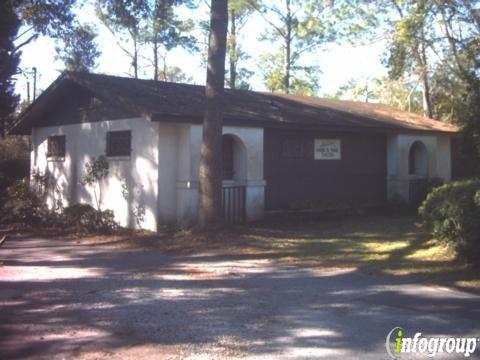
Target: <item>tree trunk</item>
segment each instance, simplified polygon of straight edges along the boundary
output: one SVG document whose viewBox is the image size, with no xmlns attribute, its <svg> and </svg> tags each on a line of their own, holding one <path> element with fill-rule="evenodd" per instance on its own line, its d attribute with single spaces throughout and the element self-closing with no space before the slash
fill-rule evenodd
<svg viewBox="0 0 480 360">
<path fill-rule="evenodd" d="M 198 214 L 197 219 L 199 229 L 205 229 L 212 228 L 222 222 L 222 162 L 222 142 L 223 100 L 225 73 L 226 42 L 228 22 L 228 0 L 211 0 L 211 15 L 208 56 L 205 108 L 201 152 L 200 157 Z"/>
<path fill-rule="evenodd" d="M 135 36 L 133 43 L 134 41 L 134 49 L 132 63 L 134 70 L 134 78 L 137 79 L 138 77 L 138 52 L 137 39 Z"/>
<path fill-rule="evenodd" d="M 422 43 L 419 48 L 417 48 L 417 59 L 420 66 L 420 70 L 421 72 L 420 76 L 420 80 L 422 88 L 422 97 L 424 116 L 430 118 L 432 117 L 431 100 L 430 88 L 429 84 L 428 73 L 428 67 L 425 47 Z"/>
<path fill-rule="evenodd" d="M 158 79 L 158 42 L 156 38 L 153 43 L 153 52 L 154 62 L 154 76 L 153 78 L 156 82 Z"/>
<path fill-rule="evenodd" d="M 427 70 L 423 71 L 421 76 L 422 90 L 422 96 L 423 104 L 424 116 L 427 117 L 432 118 L 431 99 L 429 82 L 428 77 Z"/>
<path fill-rule="evenodd" d="M 292 20 L 290 4 L 290 0 L 286 0 L 287 13 L 286 20 L 286 26 L 287 30 L 285 40 L 285 47 L 284 70 L 284 87 L 287 94 L 290 92 L 290 81 L 291 73 L 290 75 L 291 67 L 291 48 L 292 36 L 291 38 L 292 30 Z"/>
<path fill-rule="evenodd" d="M 229 66 L 230 72 L 229 86 L 232 90 L 236 88 L 237 69 L 238 53 L 237 55 L 236 26 L 236 20 L 235 11 L 232 9 L 230 12 L 230 43 Z"/>
</svg>

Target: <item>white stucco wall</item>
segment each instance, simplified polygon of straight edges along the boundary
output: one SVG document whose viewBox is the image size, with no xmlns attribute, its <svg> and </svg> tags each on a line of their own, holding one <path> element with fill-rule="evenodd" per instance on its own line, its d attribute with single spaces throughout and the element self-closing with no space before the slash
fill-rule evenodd
<svg viewBox="0 0 480 360">
<path fill-rule="evenodd" d="M 32 170 L 41 173 L 50 172 L 55 180 L 55 188 L 48 193 L 47 202 L 51 209 L 59 199 L 64 207 L 74 203 L 86 203 L 96 207 L 97 199 L 102 209 L 110 209 L 114 211 L 116 220 L 123 226 L 155 230 L 160 226 L 170 226 L 174 225 L 187 226 L 193 224 L 196 218 L 198 199 L 198 177 L 202 136 L 202 127 L 198 125 L 159 123 L 154 123 L 141 118 L 36 128 L 32 131 Z M 263 129 L 244 127 L 224 127 L 223 133 L 233 135 L 241 143 L 244 159 L 237 159 L 240 166 L 237 172 L 243 174 L 231 184 L 246 185 L 246 216 L 249 221 L 262 218 L 264 209 L 263 148 Z M 94 157 L 105 155 L 107 131 L 132 130 L 132 151 L 130 157 L 115 158 L 109 157 L 109 176 L 95 189 L 80 183 L 85 171 L 86 164 Z M 47 138 L 53 135 L 66 135 L 66 155 L 64 159 L 47 159 Z"/>
<path fill-rule="evenodd" d="M 159 150 L 158 146 L 159 140 L 158 123 L 153 123 L 142 118 L 116 120 L 49 127 L 35 128 L 32 132 L 32 140 L 33 148 L 31 156 L 32 171 L 43 173 L 48 170 L 55 180 L 55 189 L 50 190 L 47 199 L 48 206 L 53 207 L 56 200 L 61 200 L 64 206 L 75 203 L 85 203 L 96 207 L 96 195 L 102 209 L 110 209 L 114 211 L 116 220 L 123 226 L 153 230 L 157 229 L 157 213 Z M 109 175 L 95 190 L 91 187 L 82 185 L 80 182 L 85 172 L 85 167 L 92 157 L 105 156 L 107 131 L 132 130 L 132 151 L 130 157 L 115 158 L 109 157 Z M 66 155 L 64 159 L 58 160 L 47 159 L 47 138 L 53 135 L 66 135 Z M 121 189 L 127 189 L 126 193 Z"/>
<path fill-rule="evenodd" d="M 91 123 L 35 128 L 32 132 L 33 149 L 31 155 L 32 172 L 50 173 L 55 180 L 46 201 L 51 209 L 59 202 L 64 206 L 75 203 L 86 203 L 96 207 L 97 197 L 101 208 L 113 210 L 117 221 L 123 226 L 155 230 L 160 226 L 187 226 L 193 224 L 196 218 L 198 199 L 200 150 L 202 138 L 202 129 L 201 125 L 162 123 L 154 123 L 142 118 L 135 118 Z M 409 175 L 409 151 L 414 142 L 421 141 L 427 149 L 428 167 L 427 178 L 440 178 L 448 182 L 451 178 L 450 135 L 432 134 L 392 134 L 387 137 L 387 183 L 389 199 L 402 199 L 408 201 L 410 181 L 418 175 Z M 237 150 L 242 149 L 241 160 L 239 151 L 235 153 L 235 177 L 233 181 L 226 181 L 223 185 L 244 185 L 246 189 L 246 215 L 248 221 L 260 219 L 264 212 L 265 183 L 263 171 L 264 167 L 264 133 L 262 128 L 224 126 L 222 134 L 230 134 L 235 138 Z M 132 130 L 132 150 L 130 158 L 108 158 L 110 168 L 108 178 L 102 181 L 97 189 L 80 184 L 86 165 L 93 157 L 105 155 L 107 131 Z M 66 135 L 66 156 L 62 159 L 47 159 L 47 138 L 53 135 Z"/>
<path fill-rule="evenodd" d="M 160 123 L 159 128 L 159 194 L 158 198 L 159 220 L 160 225 L 166 225 L 177 224 L 181 226 L 187 226 L 193 224 L 196 218 L 198 202 L 200 152 L 202 137 L 202 129 L 201 125 L 173 124 Z M 231 134 L 241 141 L 245 150 L 244 176 L 235 180 L 232 184 L 246 185 L 246 212 L 247 220 L 252 221 L 262 217 L 264 209 L 264 192 L 265 182 L 263 178 L 263 128 L 231 127 L 226 126 L 223 130 L 223 134 Z"/>
<path fill-rule="evenodd" d="M 418 140 L 427 148 L 427 154 L 428 170 L 426 176 L 428 179 L 437 178 L 447 181 L 451 181 L 451 170 L 450 139 L 450 135 L 434 134 L 396 134 L 387 136 L 387 178 L 388 196 L 390 200 L 400 200 L 407 201 L 409 194 L 409 182 L 419 176 L 409 174 L 409 154 L 411 146 Z"/>
<path fill-rule="evenodd" d="M 246 186 L 246 216 L 248 221 L 252 221 L 260 219 L 263 215 L 264 211 L 264 192 L 266 184 L 263 172 L 264 166 L 263 162 L 264 158 L 264 134 L 263 129 L 242 127 L 224 127 L 223 134 L 230 134 L 235 136 L 243 142 L 246 150 L 246 178 L 244 183 Z"/>
</svg>

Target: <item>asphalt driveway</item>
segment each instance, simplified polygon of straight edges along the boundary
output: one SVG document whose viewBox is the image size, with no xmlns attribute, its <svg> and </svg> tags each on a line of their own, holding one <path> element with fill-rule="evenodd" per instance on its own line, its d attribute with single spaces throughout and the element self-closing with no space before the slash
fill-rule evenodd
<svg viewBox="0 0 480 360">
<path fill-rule="evenodd" d="M 178 257 L 161 255 L 155 251 L 114 249 L 107 246 L 88 246 L 60 240 L 21 237 L 6 240 L 0 251 L 0 359 L 40 358 L 51 359 L 132 359 L 149 358 L 153 359 L 268 358 L 380 359 L 388 357 L 385 348 L 385 337 L 394 326 L 401 326 L 410 335 L 418 331 L 428 336 L 480 337 L 480 297 L 443 288 L 418 285 L 418 279 L 368 275 L 355 269 L 317 270 L 283 264 L 271 259 L 252 258 L 244 255 L 236 257 L 212 254 Z M 480 355 L 479 349 L 472 357 Z"/>
</svg>

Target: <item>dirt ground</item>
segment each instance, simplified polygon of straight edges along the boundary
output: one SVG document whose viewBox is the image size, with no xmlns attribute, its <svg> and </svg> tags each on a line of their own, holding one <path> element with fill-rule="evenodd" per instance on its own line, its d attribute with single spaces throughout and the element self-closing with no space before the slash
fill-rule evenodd
<svg viewBox="0 0 480 360">
<path fill-rule="evenodd" d="M 385 337 L 394 326 L 402 326 L 409 335 L 419 331 L 426 335 L 480 337 L 480 297 L 444 287 L 422 285 L 416 276 L 391 276 L 370 274 L 357 268 L 313 268 L 246 253 L 221 253 L 212 250 L 192 251 L 179 255 L 161 253 L 153 247 L 122 247 L 100 242 L 28 236 L 17 236 L 7 239 L 0 249 L 0 359 L 219 359 L 242 358 L 269 359 L 373 359 L 386 358 Z"/>
</svg>

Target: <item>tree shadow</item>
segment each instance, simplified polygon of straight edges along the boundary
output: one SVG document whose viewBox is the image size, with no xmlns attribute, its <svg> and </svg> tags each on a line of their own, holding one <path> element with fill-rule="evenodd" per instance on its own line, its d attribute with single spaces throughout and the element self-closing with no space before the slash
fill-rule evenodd
<svg viewBox="0 0 480 360">
<path fill-rule="evenodd" d="M 393 213 L 388 212 L 384 214 L 378 213 L 358 215 L 338 216 L 327 215 L 301 219 L 296 219 L 286 222 L 259 224 L 253 229 L 247 229 L 244 236 L 256 238 L 258 249 L 277 249 L 289 254 L 297 262 L 313 266 L 328 267 L 354 267 L 367 273 L 378 273 L 387 275 L 416 277 L 416 281 L 451 287 L 480 294 L 479 288 L 463 285 L 462 281 L 480 281 L 479 273 L 460 259 L 455 258 L 451 252 L 429 236 L 418 222 L 418 217 L 412 213 Z"/>
<path fill-rule="evenodd" d="M 77 357 L 86 356 L 109 357 L 151 347 L 158 348 L 173 347 L 175 354 L 217 354 L 221 357 L 252 356 L 345 358 L 374 353 L 384 356 L 385 335 L 395 326 L 425 333 L 463 336 L 479 330 L 480 309 L 478 297 L 452 292 L 439 292 L 418 285 L 408 276 L 370 276 L 360 269 L 320 271 L 272 260 L 268 252 L 252 254 L 201 254 L 168 256 L 146 249 L 132 249 L 120 250 L 105 246 L 94 247 L 46 239 L 25 238 L 11 241 L 0 252 L 4 265 L 0 270 L 0 358 Z M 409 252 L 403 248 L 396 256 L 405 256 Z M 423 245 L 419 242 L 412 245 L 412 249 Z"/>
</svg>

